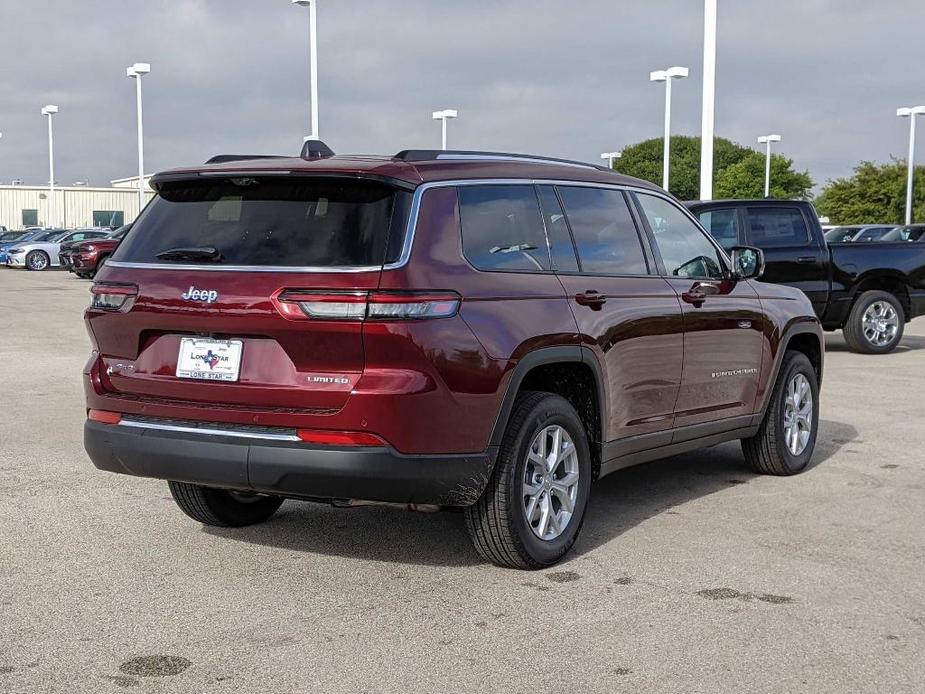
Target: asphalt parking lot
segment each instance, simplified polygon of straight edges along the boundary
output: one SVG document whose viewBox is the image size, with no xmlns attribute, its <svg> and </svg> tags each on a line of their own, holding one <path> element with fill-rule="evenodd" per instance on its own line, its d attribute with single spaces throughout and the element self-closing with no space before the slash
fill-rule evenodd
<svg viewBox="0 0 925 694">
<path fill-rule="evenodd" d="M 925 682 L 925 429 L 919 412 L 925 387 L 925 318 L 909 326 L 902 347 L 890 356 L 849 354 L 840 334 L 829 335 L 820 438 L 811 470 L 791 479 L 750 475 L 736 443 L 625 470 L 598 483 L 577 551 L 563 564 L 546 572 L 524 573 L 488 566 L 471 549 L 460 513 L 416 514 L 378 508 L 343 510 L 288 501 L 270 523 L 241 530 L 204 529 L 177 510 L 164 483 L 100 473 L 88 461 L 82 447 L 83 402 L 80 372 L 90 349 L 81 316 L 90 284 L 58 271 L 38 273 L 0 269 L 0 363 L 3 369 L 0 401 L 0 692 L 310 692 L 567 691 L 913 692 Z"/>
</svg>

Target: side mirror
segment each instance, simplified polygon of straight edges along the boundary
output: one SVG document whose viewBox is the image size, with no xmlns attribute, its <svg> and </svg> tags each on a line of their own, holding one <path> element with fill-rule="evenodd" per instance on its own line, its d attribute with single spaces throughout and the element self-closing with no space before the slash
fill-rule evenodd
<svg viewBox="0 0 925 694">
<path fill-rule="evenodd" d="M 730 249 L 730 253 L 733 267 L 732 272 L 733 279 L 739 280 L 752 279 L 758 279 L 763 275 L 765 267 L 764 253 L 761 249 L 748 246 L 736 246 Z"/>
</svg>

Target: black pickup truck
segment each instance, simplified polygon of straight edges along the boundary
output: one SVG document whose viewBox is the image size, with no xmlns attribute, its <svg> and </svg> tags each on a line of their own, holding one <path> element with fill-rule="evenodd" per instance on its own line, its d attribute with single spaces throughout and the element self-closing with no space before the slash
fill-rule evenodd
<svg viewBox="0 0 925 694">
<path fill-rule="evenodd" d="M 815 209 L 810 202 L 770 200 L 727 200 L 687 203 L 688 207 L 710 233 L 727 249 L 735 245 L 750 245 L 763 249 L 766 263 L 763 281 L 785 284 L 799 288 L 810 298 L 825 330 L 843 329 L 846 341 L 853 351 L 870 354 L 883 354 L 892 351 L 901 341 L 905 323 L 925 312 L 925 247 L 907 243 L 827 244 Z"/>
</svg>

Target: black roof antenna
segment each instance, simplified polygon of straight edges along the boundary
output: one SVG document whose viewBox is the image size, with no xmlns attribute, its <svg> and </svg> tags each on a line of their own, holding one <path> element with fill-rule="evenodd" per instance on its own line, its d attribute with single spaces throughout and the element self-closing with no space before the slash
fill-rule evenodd
<svg viewBox="0 0 925 694">
<path fill-rule="evenodd" d="M 308 160 L 316 160 L 329 158 L 335 156 L 334 151 L 323 142 L 319 140 L 315 140 L 309 139 L 304 142 L 301 153 L 301 158 Z"/>
</svg>

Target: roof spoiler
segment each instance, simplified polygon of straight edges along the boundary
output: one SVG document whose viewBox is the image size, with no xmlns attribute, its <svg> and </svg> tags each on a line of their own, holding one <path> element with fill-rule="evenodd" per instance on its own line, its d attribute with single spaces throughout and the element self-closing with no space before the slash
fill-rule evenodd
<svg viewBox="0 0 925 694">
<path fill-rule="evenodd" d="M 315 139 L 309 139 L 304 142 L 301 153 L 301 158 L 307 160 L 316 160 L 329 158 L 335 156 L 334 151 L 323 142 Z"/>
</svg>

